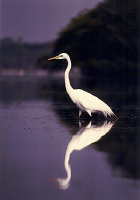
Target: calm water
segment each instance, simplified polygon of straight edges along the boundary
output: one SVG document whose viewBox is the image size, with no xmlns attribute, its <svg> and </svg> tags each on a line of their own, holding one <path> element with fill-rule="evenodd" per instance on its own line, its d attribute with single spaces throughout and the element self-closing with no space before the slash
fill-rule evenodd
<svg viewBox="0 0 140 200">
<path fill-rule="evenodd" d="M 79 200 L 133 200 L 138 200 L 140 197 L 140 188 L 139 157 L 140 153 L 139 142 L 139 118 L 138 91 L 136 82 L 130 83 L 123 81 L 109 81 L 103 80 L 94 84 L 90 79 L 80 81 L 79 77 L 71 80 L 73 86 L 82 88 L 90 92 L 99 97 L 109 105 L 118 117 L 118 121 L 113 124 L 112 122 L 103 120 L 99 115 L 93 115 L 92 123 L 86 114 L 82 115 L 80 124 L 78 118 L 78 111 L 75 105 L 71 101 L 65 91 L 63 79 L 32 77 L 10 77 L 2 76 L 0 79 L 0 133 L 1 159 L 1 200 L 7 200 L 11 199 L 18 200 L 26 199 L 33 200 L 44 200 L 48 199 L 59 200 L 70 200 L 74 199 Z"/>
</svg>

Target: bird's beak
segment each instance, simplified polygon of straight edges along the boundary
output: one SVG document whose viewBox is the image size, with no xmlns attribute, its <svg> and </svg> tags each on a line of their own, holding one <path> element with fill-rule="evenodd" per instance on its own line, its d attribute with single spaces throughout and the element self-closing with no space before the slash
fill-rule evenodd
<svg viewBox="0 0 140 200">
<path fill-rule="evenodd" d="M 58 182 L 58 179 L 54 178 L 49 178 L 50 181 Z"/>
<path fill-rule="evenodd" d="M 47 60 L 51 60 L 59 58 L 59 56 L 55 56 L 55 57 L 50 58 Z"/>
</svg>

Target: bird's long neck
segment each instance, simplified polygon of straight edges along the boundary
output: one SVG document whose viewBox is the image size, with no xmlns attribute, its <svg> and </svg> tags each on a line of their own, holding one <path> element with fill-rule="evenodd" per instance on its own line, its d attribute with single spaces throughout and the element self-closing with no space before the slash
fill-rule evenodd
<svg viewBox="0 0 140 200">
<path fill-rule="evenodd" d="M 74 89 L 71 87 L 69 78 L 69 74 L 71 67 L 71 61 L 69 57 L 67 59 L 68 64 L 67 68 L 65 72 L 65 84 L 66 90 L 69 95 L 70 97 L 71 95 L 71 94 Z"/>
<path fill-rule="evenodd" d="M 71 144 L 71 142 L 70 142 L 67 147 L 67 150 L 66 151 L 64 163 L 65 169 L 67 173 L 67 179 L 66 177 L 67 183 L 70 181 L 71 177 L 71 168 L 69 164 L 69 162 L 70 156 L 73 150 L 73 146 Z"/>
</svg>

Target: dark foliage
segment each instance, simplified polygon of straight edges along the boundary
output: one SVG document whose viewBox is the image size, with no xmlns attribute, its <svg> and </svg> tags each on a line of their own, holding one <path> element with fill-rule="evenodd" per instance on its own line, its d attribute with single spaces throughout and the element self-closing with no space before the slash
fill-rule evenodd
<svg viewBox="0 0 140 200">
<path fill-rule="evenodd" d="M 138 15 L 137 4 L 136 0 L 119 1 L 117 0 L 110 0 L 103 3 L 98 4 L 96 8 L 90 10 L 86 10 L 80 13 L 77 17 L 72 19 L 69 25 L 60 32 L 59 37 L 56 41 L 54 52 L 54 56 L 62 52 L 65 52 L 69 54 L 71 58 L 73 63 L 77 65 L 79 64 L 84 74 L 94 74 L 100 72 L 107 73 L 104 75 L 116 75 L 120 76 L 120 71 L 122 71 L 128 75 L 128 71 L 136 74 L 137 72 L 138 52 L 138 48 L 137 44 L 138 40 L 138 21 L 137 23 Z"/>
</svg>

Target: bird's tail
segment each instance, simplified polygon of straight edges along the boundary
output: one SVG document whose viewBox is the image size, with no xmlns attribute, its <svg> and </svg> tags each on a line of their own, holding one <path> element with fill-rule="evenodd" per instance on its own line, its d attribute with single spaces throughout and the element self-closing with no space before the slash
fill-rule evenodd
<svg viewBox="0 0 140 200">
<path fill-rule="evenodd" d="M 109 111 L 104 111 L 104 114 L 107 119 L 108 117 L 115 120 L 116 121 L 118 119 L 114 112 L 110 109 Z"/>
</svg>

